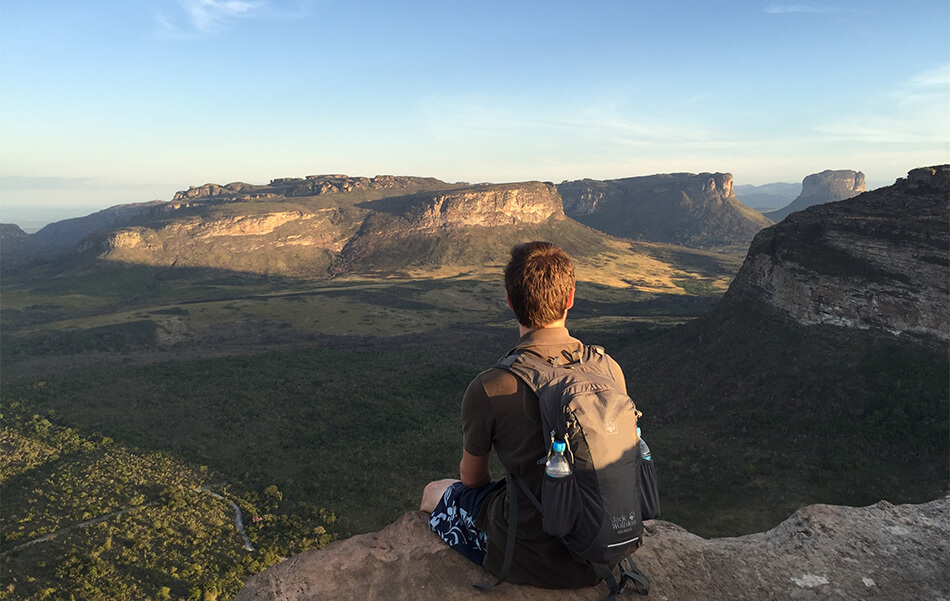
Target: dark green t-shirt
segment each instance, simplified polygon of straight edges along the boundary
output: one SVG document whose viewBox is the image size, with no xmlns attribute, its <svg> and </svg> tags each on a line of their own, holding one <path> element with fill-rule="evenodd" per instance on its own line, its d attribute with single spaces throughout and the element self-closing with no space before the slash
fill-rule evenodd
<svg viewBox="0 0 950 601">
<path fill-rule="evenodd" d="M 462 405 L 463 448 L 473 456 L 486 456 L 493 448 L 506 470 L 521 477 L 539 499 L 544 466 L 538 462 L 545 454 L 546 446 L 541 430 L 541 420 L 537 396 L 517 377 L 502 368 L 490 368 L 477 376 L 466 389 Z M 540 512 L 523 493 L 519 497 L 517 539 L 511 568 L 507 580 L 511 582 L 553 588 L 576 588 L 595 584 L 600 580 L 588 564 L 575 560 L 559 540 L 543 532 Z M 484 567 L 496 576 L 501 570 L 507 538 L 508 495 L 503 487 L 485 499 L 475 524 L 489 536 Z M 545 357 L 560 357 L 570 361 L 572 352 L 584 347 L 580 341 L 571 337 L 566 327 L 535 329 L 519 339 L 517 347 L 530 350 Z M 611 370 L 618 382 L 624 385 L 623 374 L 618 365 L 611 360 Z"/>
</svg>

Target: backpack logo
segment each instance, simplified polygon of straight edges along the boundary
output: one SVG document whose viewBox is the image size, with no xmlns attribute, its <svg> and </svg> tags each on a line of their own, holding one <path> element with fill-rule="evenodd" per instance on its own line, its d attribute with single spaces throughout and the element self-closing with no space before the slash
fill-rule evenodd
<svg viewBox="0 0 950 601">
<path fill-rule="evenodd" d="M 611 519 L 611 526 L 616 534 L 626 534 L 630 532 L 641 522 L 637 515 L 631 513 L 623 516 L 613 516 Z"/>
</svg>

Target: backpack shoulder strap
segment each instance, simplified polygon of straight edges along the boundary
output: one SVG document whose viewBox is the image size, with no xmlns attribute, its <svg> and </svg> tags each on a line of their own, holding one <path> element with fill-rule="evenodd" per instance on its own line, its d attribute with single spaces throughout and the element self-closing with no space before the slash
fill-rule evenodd
<svg viewBox="0 0 950 601">
<path fill-rule="evenodd" d="M 555 369 L 558 364 L 556 359 L 553 361 L 547 360 L 531 350 L 516 348 L 496 363 L 496 367 L 502 368 L 519 377 L 535 394 L 555 378 Z"/>
</svg>

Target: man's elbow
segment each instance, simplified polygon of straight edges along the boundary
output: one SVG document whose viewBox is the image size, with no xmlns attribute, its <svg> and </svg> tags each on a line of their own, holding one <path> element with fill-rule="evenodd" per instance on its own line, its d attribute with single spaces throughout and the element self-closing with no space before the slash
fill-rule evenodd
<svg viewBox="0 0 950 601">
<path fill-rule="evenodd" d="M 460 478 L 464 486 L 471 488 L 477 488 L 488 484 L 491 480 L 491 476 L 488 467 L 487 457 L 475 457 L 465 453 L 459 467 L 460 474 Z"/>
<path fill-rule="evenodd" d="M 463 474 L 461 478 L 463 485 L 469 488 L 478 488 L 487 484 L 490 482 L 490 475 L 486 475 L 477 477 L 468 476 Z"/>
</svg>

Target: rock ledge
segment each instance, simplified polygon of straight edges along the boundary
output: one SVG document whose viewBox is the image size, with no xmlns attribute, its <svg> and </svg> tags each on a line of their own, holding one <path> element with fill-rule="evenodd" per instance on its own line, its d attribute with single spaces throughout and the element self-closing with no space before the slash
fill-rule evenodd
<svg viewBox="0 0 950 601">
<path fill-rule="evenodd" d="M 637 564 L 650 577 L 652 586 L 648 599 L 667 601 L 750 600 L 943 600 L 950 600 L 950 496 L 926 504 L 895 506 L 885 501 L 864 508 L 818 505 L 805 507 L 768 532 L 738 537 L 706 540 L 666 521 L 647 522 L 646 544 L 636 555 Z M 471 583 L 492 580 L 488 574 L 444 545 L 426 526 L 427 513 L 409 512 L 378 533 L 361 535 L 295 556 L 253 577 L 239 593 L 235 601 L 380 600 L 402 599 L 451 601 L 516 599 L 526 601 L 601 600 L 606 593 L 606 586 L 557 591 L 507 584 L 488 591 L 475 590 Z M 641 598 L 634 592 L 625 592 L 622 599 Z"/>
</svg>

